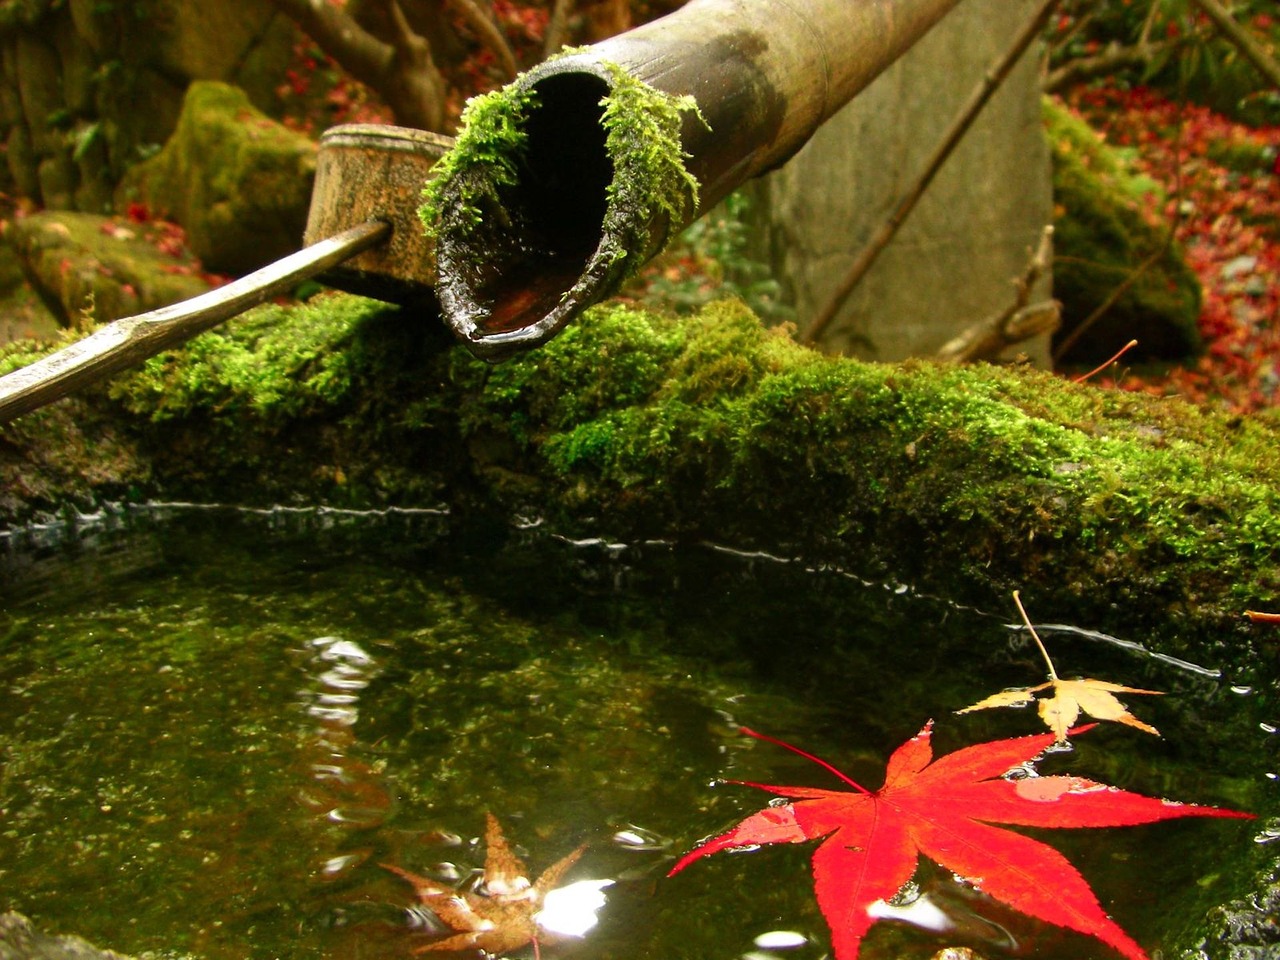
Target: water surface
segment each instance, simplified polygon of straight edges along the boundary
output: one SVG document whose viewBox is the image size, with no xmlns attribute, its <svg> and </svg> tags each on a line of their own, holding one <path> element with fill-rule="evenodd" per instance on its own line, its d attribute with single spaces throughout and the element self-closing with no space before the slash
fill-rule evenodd
<svg viewBox="0 0 1280 960">
<path fill-rule="evenodd" d="M 460 530 L 442 515 L 176 509 L 132 512 L 127 523 L 101 521 L 75 537 L 36 533 L 11 539 L 0 623 L 0 910 L 20 910 L 51 931 L 76 933 L 121 952 L 225 959 L 402 957 L 429 940 L 409 887 L 380 862 L 464 884 L 482 864 L 485 812 L 494 813 L 535 874 L 583 842 L 589 847 L 568 879 L 612 879 L 598 927 L 571 948 L 543 952 L 596 960 L 826 957 L 829 939 L 813 901 L 805 846 L 715 856 L 666 881 L 674 857 L 766 802 L 768 796 L 722 779 L 840 787 L 828 774 L 786 751 L 738 735 L 742 723 L 805 746 L 874 789 L 890 751 L 935 717 L 937 753 L 984 740 L 1037 732 L 1034 713 L 1003 711 L 954 717 L 952 711 L 1002 687 L 1039 683 L 1045 669 L 1005 611 L 982 613 L 798 564 L 702 546 L 571 543 L 534 529 Z M 1045 631 L 1061 671 L 1170 691 L 1169 698 L 1131 698 L 1130 707 L 1166 734 L 1161 741 L 1117 726 L 1097 729 L 1052 765 L 1153 795 L 1255 809 L 1271 803 L 1269 703 L 1204 666 L 1176 664 L 1069 629 Z M 1041 832 L 1079 866 L 1115 919 L 1151 950 L 1233 894 L 1240 864 L 1256 854 L 1257 823 L 1191 820 L 1123 830 Z M 957 925 L 946 934 L 890 921 L 875 926 L 862 956 L 926 958 L 948 945 L 970 945 L 986 956 L 1111 957 L 1103 945 L 1015 915 L 926 866 L 915 890 Z"/>
</svg>

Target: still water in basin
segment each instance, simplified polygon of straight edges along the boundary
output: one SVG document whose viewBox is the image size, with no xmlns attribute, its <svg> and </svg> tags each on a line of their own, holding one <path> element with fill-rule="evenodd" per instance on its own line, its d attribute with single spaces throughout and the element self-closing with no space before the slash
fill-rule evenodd
<svg viewBox="0 0 1280 960">
<path fill-rule="evenodd" d="M 574 544 L 535 531 L 457 532 L 440 516 L 172 509 L 136 512 L 122 530 L 97 528 L 90 540 L 11 547 L 0 628 L 0 910 L 20 910 L 49 931 L 76 933 L 120 952 L 231 958 L 403 957 L 432 938 L 409 885 L 380 863 L 464 885 L 484 863 L 485 813 L 493 813 L 534 875 L 582 843 L 588 847 L 565 881 L 610 880 L 598 924 L 581 939 L 542 952 L 582 958 L 789 958 L 813 960 L 829 955 L 829 933 L 814 903 L 805 844 L 715 856 L 667 881 L 675 856 L 767 802 L 768 796 L 722 779 L 840 788 L 841 783 L 797 756 L 737 734 L 740 723 L 805 746 L 874 789 L 891 751 L 935 717 L 935 751 L 1037 731 L 1034 713 L 1016 710 L 957 716 L 951 712 L 999 688 L 1040 683 L 1045 668 L 1005 610 L 984 614 L 838 574 L 702 546 Z M 1114 725 L 1090 733 L 1052 765 L 1144 793 L 1261 811 L 1271 801 L 1265 725 L 1273 705 L 1202 665 L 1178 664 L 1068 629 L 1045 635 L 1064 675 L 1097 676 L 1175 694 L 1128 704 L 1166 735 L 1161 741 Z M 1259 822 L 1193 820 L 1129 829 L 1039 832 L 1078 865 L 1110 913 L 1149 950 L 1173 941 L 1212 904 L 1232 897 L 1239 864 L 1255 855 Z M 909 920 L 877 924 L 862 956 L 928 958 L 944 947 L 967 944 L 986 956 L 1109 957 L 1104 945 L 1015 915 L 926 865 L 916 890 L 952 927 L 939 933 Z"/>
</svg>

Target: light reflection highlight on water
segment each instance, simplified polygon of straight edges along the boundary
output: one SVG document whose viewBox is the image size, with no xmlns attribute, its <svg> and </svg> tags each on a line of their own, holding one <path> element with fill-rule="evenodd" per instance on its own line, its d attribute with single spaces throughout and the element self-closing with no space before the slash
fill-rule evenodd
<svg viewBox="0 0 1280 960">
<path fill-rule="evenodd" d="M 302 805 L 326 823 L 354 829 L 376 826 L 385 821 L 391 801 L 374 770 L 348 754 L 355 741 L 352 730 L 359 718 L 359 695 L 379 672 L 375 658 L 357 643 L 334 636 L 320 636 L 308 643 L 307 681 L 297 694 L 307 716 L 316 722 L 315 735 L 306 771 L 311 785 L 301 793 Z M 316 874 L 325 881 L 337 880 L 364 862 L 370 851 L 343 852 L 321 861 Z"/>
<path fill-rule="evenodd" d="M 543 909 L 534 915 L 534 920 L 540 929 L 554 935 L 570 937 L 583 937 L 599 923 L 597 915 L 607 902 L 603 890 L 613 885 L 614 881 L 610 879 L 596 880 L 582 880 L 548 891 L 543 900 Z"/>
<path fill-rule="evenodd" d="M 775 930 L 760 934 L 753 941 L 756 947 L 763 950 L 778 950 L 798 948 L 807 944 L 809 940 L 804 934 L 789 930 Z"/>
</svg>

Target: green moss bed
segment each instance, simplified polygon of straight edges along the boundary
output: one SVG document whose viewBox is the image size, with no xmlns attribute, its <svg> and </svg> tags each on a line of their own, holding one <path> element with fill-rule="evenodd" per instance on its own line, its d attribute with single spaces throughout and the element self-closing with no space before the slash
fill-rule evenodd
<svg viewBox="0 0 1280 960">
<path fill-rule="evenodd" d="M 713 542 L 839 566 L 853 573 L 1003 610 L 1018 587 L 1044 621 L 1060 618 L 1144 640 L 1167 653 L 1234 669 L 1243 679 L 1274 659 L 1275 633 L 1244 620 L 1245 609 L 1280 609 L 1280 454 L 1275 419 L 1222 417 L 1179 402 L 1081 386 L 1029 368 L 919 364 L 879 365 L 821 356 L 766 328 L 738 302 L 717 303 L 693 318 L 673 319 L 614 304 L 594 308 L 545 348 L 503 365 L 489 366 L 450 344 L 436 319 L 337 294 L 298 308 L 263 307 L 89 394 L 0 427 L 0 519 L 14 526 L 61 504 L 158 497 L 258 503 L 319 502 L 350 506 L 449 504 L 459 516 L 536 514 L 564 533 Z"/>
</svg>

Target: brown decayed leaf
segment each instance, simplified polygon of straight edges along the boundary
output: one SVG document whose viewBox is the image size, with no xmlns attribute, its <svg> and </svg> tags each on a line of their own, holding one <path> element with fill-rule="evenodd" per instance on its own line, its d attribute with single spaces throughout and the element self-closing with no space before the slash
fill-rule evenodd
<svg viewBox="0 0 1280 960">
<path fill-rule="evenodd" d="M 534 917 L 541 910 L 545 896 L 584 852 L 584 844 L 552 865 L 531 884 L 525 865 L 509 847 L 498 820 L 487 812 L 484 893 L 461 891 L 390 864 L 381 865 L 411 884 L 420 902 L 456 933 L 415 948 L 412 953 L 477 949 L 498 957 L 537 940 L 538 929 Z"/>
</svg>

